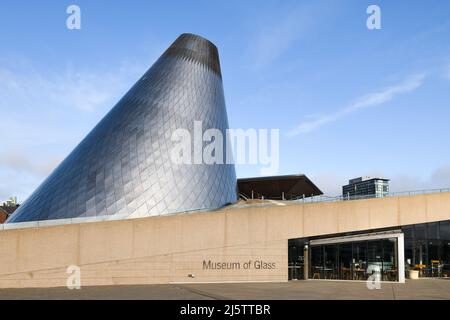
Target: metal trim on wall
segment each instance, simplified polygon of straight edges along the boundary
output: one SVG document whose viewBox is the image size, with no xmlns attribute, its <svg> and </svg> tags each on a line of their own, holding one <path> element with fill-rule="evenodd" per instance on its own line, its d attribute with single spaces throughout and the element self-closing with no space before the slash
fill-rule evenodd
<svg viewBox="0 0 450 320">
<path fill-rule="evenodd" d="M 331 238 L 312 240 L 309 243 L 311 246 L 316 245 L 339 243 L 349 242 L 362 241 L 380 239 L 393 238 L 403 236 L 402 230 L 395 230 L 388 232 L 380 232 L 364 234 Z"/>
</svg>

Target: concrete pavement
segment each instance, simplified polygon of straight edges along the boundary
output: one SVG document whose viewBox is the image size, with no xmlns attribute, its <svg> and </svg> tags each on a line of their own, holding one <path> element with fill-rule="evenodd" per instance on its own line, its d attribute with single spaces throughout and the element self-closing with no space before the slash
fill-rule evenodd
<svg viewBox="0 0 450 320">
<path fill-rule="evenodd" d="M 242 299 L 263 300 L 281 299 L 285 300 L 350 300 L 354 299 L 363 300 L 394 300 L 417 299 L 450 299 L 450 280 L 440 280 L 425 279 L 421 280 L 409 281 L 405 284 L 391 283 L 381 283 L 381 290 L 369 290 L 364 282 L 328 281 L 313 280 L 303 281 L 295 281 L 280 283 L 246 283 L 224 284 L 181 284 L 159 285 L 125 286 L 112 286 L 84 287 L 79 290 L 70 290 L 66 288 L 18 289 L 0 289 L 0 299 L 12 300 L 23 299 L 104 299 L 137 299 L 151 300 L 155 299 L 170 300 L 201 300 L 205 299 L 224 300 L 238 300 Z"/>
</svg>

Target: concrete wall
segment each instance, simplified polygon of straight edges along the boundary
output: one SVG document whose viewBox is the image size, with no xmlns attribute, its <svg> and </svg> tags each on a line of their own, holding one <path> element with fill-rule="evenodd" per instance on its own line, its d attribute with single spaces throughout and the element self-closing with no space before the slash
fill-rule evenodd
<svg viewBox="0 0 450 320">
<path fill-rule="evenodd" d="M 212 212 L 105 222 L 98 222 L 0 231 L 0 288 L 11 287 L 42 287 L 65 286 L 67 277 L 66 270 L 69 265 L 81 266 L 81 285 L 141 284 L 181 282 L 287 281 L 288 239 L 309 236 L 330 234 L 444 220 L 450 220 L 450 192 L 409 197 L 389 198 L 330 203 L 292 204 L 229 209 Z M 203 261 L 236 263 L 241 268 L 232 270 L 204 270 Z M 262 261 L 273 268 L 267 269 L 257 269 L 254 261 Z M 194 279 L 188 276 L 194 274 Z"/>
</svg>

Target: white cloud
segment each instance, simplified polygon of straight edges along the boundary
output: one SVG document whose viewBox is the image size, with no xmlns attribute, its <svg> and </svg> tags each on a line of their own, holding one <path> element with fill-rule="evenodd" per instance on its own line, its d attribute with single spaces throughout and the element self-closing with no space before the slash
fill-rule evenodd
<svg viewBox="0 0 450 320">
<path fill-rule="evenodd" d="M 444 77 L 448 79 L 449 81 L 450 79 L 450 64 L 448 64 L 445 69 L 444 72 Z"/>
<path fill-rule="evenodd" d="M 391 186 L 391 192 L 415 191 L 420 190 L 445 189 L 450 189 L 450 165 L 446 165 L 438 168 L 434 170 L 430 176 L 425 178 L 421 178 L 416 176 L 406 175 L 399 175 L 392 177 Z"/>
<path fill-rule="evenodd" d="M 450 188 L 450 165 L 446 165 L 441 167 L 434 171 L 430 179 L 432 188 Z"/>
<path fill-rule="evenodd" d="M 18 196 L 19 200 L 22 201 L 52 172 L 61 161 L 63 157 L 50 154 L 36 154 L 32 152 L 26 153 L 28 150 L 21 151 L 13 150 L 2 151 L 0 154 L 0 181 L 2 181 L 2 185 L 0 187 L 0 202 L 11 196 Z"/>
<path fill-rule="evenodd" d="M 59 157 L 46 157 L 43 159 L 37 159 L 31 155 L 28 155 L 22 152 L 13 151 L 9 151 L 0 153 L 0 165 L 2 169 L 6 169 L 18 172 L 30 174 L 42 177 L 46 176 L 59 164 L 62 159 Z"/>
<path fill-rule="evenodd" d="M 12 196 L 9 192 L 5 187 L 0 185 L 0 203 L 2 203 L 8 199 L 8 198 Z"/>
<path fill-rule="evenodd" d="M 30 194 L 95 124 L 118 100 L 146 70 L 147 64 L 123 63 L 109 71 L 75 70 L 69 67 L 62 70 L 40 72 L 30 63 L 7 63 L 2 61 L 0 65 L 0 117 L 2 121 L 2 139 L 0 139 L 0 200 L 16 194 L 22 201 Z"/>
<path fill-rule="evenodd" d="M 286 134 L 289 136 L 294 136 L 311 132 L 329 123 L 337 121 L 348 115 L 363 109 L 381 105 L 393 99 L 397 95 L 411 92 L 418 88 L 422 85 L 425 78 L 425 74 L 416 74 L 411 76 L 401 83 L 393 86 L 391 86 L 379 91 L 365 95 L 359 98 L 353 103 L 348 106 L 328 115 L 316 117 L 309 117 L 310 119 L 304 121 L 291 131 Z"/>
<path fill-rule="evenodd" d="M 325 195 L 330 196 L 336 196 L 342 193 L 342 186 L 346 184 L 349 180 L 344 177 L 338 174 L 329 172 L 325 172 L 315 175 L 311 176 L 311 180 Z"/>
<path fill-rule="evenodd" d="M 271 25 L 270 28 L 264 28 L 257 37 L 255 42 L 254 49 L 255 54 L 253 62 L 255 67 L 258 68 L 268 65 L 278 58 L 294 44 L 302 34 L 301 29 L 301 23 L 302 19 L 294 15 L 290 14 L 275 25 Z"/>
<path fill-rule="evenodd" d="M 74 108 L 84 111 L 93 111 L 100 107 L 112 102 L 117 99 L 119 94 L 132 85 L 132 79 L 136 80 L 137 75 L 133 68 L 128 68 L 120 67 L 113 72 L 92 72 L 80 70 L 76 71 L 71 68 L 67 68 L 61 72 L 54 72 L 45 74 L 36 71 L 31 68 L 14 70 L 4 66 L 0 66 L 0 95 L 2 98 L 0 101 L 0 110 L 6 111 L 12 107 L 22 110 L 27 110 L 40 107 L 57 109 L 66 108 Z M 141 68 L 141 73 L 145 70 Z"/>
<path fill-rule="evenodd" d="M 260 24 L 256 23 L 257 30 L 254 38 L 250 43 L 251 66 L 255 69 L 259 69 L 270 65 L 281 57 L 304 37 L 310 34 L 314 27 L 319 21 L 314 18 L 320 11 L 321 19 L 326 19 L 326 16 L 331 9 L 327 9 L 320 3 L 316 2 L 311 4 L 302 4 L 294 6 L 278 6 L 269 12 L 260 17 Z"/>
</svg>

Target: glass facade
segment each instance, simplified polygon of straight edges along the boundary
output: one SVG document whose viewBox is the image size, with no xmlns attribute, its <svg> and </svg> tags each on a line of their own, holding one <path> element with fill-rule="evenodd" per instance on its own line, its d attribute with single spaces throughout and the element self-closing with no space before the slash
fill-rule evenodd
<svg viewBox="0 0 450 320">
<path fill-rule="evenodd" d="M 304 253 L 305 249 L 305 245 L 307 245 L 307 241 L 303 241 L 302 239 L 298 239 L 289 246 L 289 254 L 288 252 L 289 260 L 288 271 L 290 280 L 303 280 L 305 272 L 305 258 Z"/>
<path fill-rule="evenodd" d="M 350 180 L 348 185 L 343 186 L 343 198 L 346 199 L 373 198 L 380 198 L 386 196 L 389 192 L 389 180 L 386 179 L 376 178 L 365 180 L 362 178 L 359 178 Z"/>
<path fill-rule="evenodd" d="M 398 281 L 399 277 L 398 249 L 397 238 L 386 236 L 386 238 L 370 240 L 314 245 L 314 241 L 328 239 L 324 237 L 315 237 L 289 240 L 289 261 L 290 265 L 297 261 L 305 261 L 305 250 L 292 250 L 293 247 L 304 246 L 310 244 L 307 255 L 309 263 L 306 268 L 308 269 L 308 278 L 313 279 L 360 280 L 365 280 L 375 272 L 379 272 L 383 281 Z M 375 230 L 367 230 L 363 232 L 358 232 L 333 235 L 333 237 L 368 235 L 382 232 L 397 231 L 403 233 L 404 239 L 405 276 L 408 277 L 409 270 L 418 270 L 420 277 L 426 277 L 445 278 L 450 277 L 450 221 L 436 222 Z M 300 279 L 290 274 L 288 279 Z"/>
<path fill-rule="evenodd" d="M 419 271 L 419 277 L 442 277 L 446 278 L 450 276 L 450 221 L 432 222 L 431 223 L 406 226 L 402 228 L 405 235 L 405 268 L 409 270 L 413 269 Z"/>
<path fill-rule="evenodd" d="M 190 34 L 182 34 L 169 48 L 87 136 L 9 219 L 8 223 L 55 219 L 120 215 L 126 217 L 136 217 L 168 214 L 196 210 L 216 209 L 237 200 L 235 165 L 222 164 L 226 158 L 225 149 L 222 160 L 213 164 L 176 164 L 171 159 L 171 152 L 179 142 L 171 139 L 176 129 L 185 129 L 194 137 L 194 121 L 202 121 L 203 132 L 211 128 L 219 130 L 225 138 L 228 124 L 218 52 L 214 44 L 203 38 Z"/>
<path fill-rule="evenodd" d="M 310 270 L 311 270 L 310 278 L 315 279 L 350 280 L 365 280 L 375 272 L 379 272 L 383 281 L 397 281 L 398 277 L 398 268 L 396 250 L 396 238 L 387 239 L 349 242 L 311 246 Z"/>
</svg>

